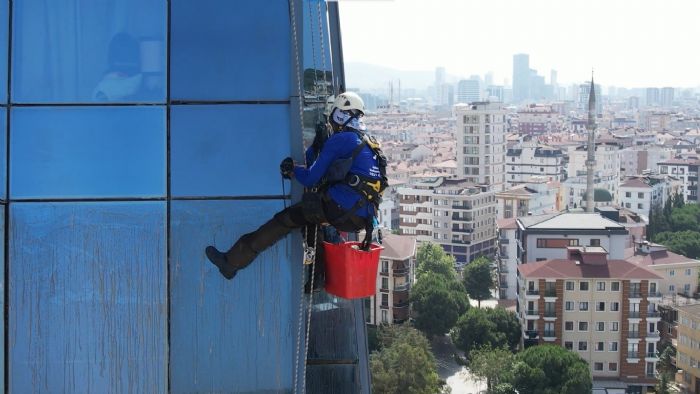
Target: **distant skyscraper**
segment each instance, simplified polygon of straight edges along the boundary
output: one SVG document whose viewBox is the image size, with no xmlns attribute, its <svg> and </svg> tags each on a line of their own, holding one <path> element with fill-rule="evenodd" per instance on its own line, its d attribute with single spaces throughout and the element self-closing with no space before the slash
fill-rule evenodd
<svg viewBox="0 0 700 394">
<path fill-rule="evenodd" d="M 468 80 L 460 80 L 458 84 L 457 91 L 457 103 L 468 103 L 480 101 L 480 81 L 477 79 L 470 79 Z"/>
<path fill-rule="evenodd" d="M 517 54 L 513 56 L 513 100 L 516 102 L 521 102 L 528 99 L 530 96 L 530 79 L 529 54 Z"/>
<path fill-rule="evenodd" d="M 581 111 L 587 111 L 588 106 L 590 99 L 589 95 L 591 86 L 589 82 L 584 83 L 578 86 L 577 108 Z M 602 114 L 602 100 L 595 100 L 595 110 L 596 114 Z M 600 85 L 595 85 L 595 90 L 599 95 L 602 90 Z"/>
<path fill-rule="evenodd" d="M 484 79 L 484 83 L 486 87 L 493 85 L 493 73 L 491 72 L 489 72 L 485 74 Z"/>
<path fill-rule="evenodd" d="M 660 103 L 660 92 L 658 88 L 647 88 L 646 91 L 646 105 L 648 106 L 652 106 L 659 105 Z"/>
<path fill-rule="evenodd" d="M 556 70 L 551 70 L 550 73 L 550 86 L 551 84 L 553 88 L 556 88 L 558 85 L 557 80 L 558 74 Z"/>
<path fill-rule="evenodd" d="M 503 86 L 491 85 L 487 87 L 486 92 L 487 94 L 486 99 L 489 101 L 500 102 L 504 102 L 504 90 Z"/>
<path fill-rule="evenodd" d="M 660 104 L 664 107 L 668 107 L 672 106 L 674 99 L 674 88 L 670 87 L 665 87 L 661 89 L 661 94 Z"/>
<path fill-rule="evenodd" d="M 435 70 L 435 100 L 436 104 L 440 105 L 444 105 L 446 102 L 445 95 L 446 97 L 445 86 L 445 67 L 437 67 Z"/>
</svg>

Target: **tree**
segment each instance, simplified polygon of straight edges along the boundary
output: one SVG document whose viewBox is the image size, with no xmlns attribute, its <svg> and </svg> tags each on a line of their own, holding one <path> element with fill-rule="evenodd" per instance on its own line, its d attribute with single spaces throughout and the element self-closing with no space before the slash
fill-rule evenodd
<svg viewBox="0 0 700 394">
<path fill-rule="evenodd" d="M 498 348 L 494 349 L 489 346 L 485 346 L 475 350 L 471 354 L 471 359 L 469 365 L 469 369 L 473 375 L 481 379 L 486 379 L 488 392 L 493 392 L 495 387 L 508 381 L 511 368 L 514 360 L 514 356 L 508 349 L 502 348 Z"/>
<path fill-rule="evenodd" d="M 521 394 L 589 394 L 592 390 L 592 382 L 588 363 L 577 354 L 555 345 L 540 345 L 531 347 L 516 355 L 512 371 L 513 377 L 511 382 L 516 390 Z"/>
<path fill-rule="evenodd" d="M 404 325 L 391 328 L 382 328 L 387 332 L 381 335 L 383 342 L 381 351 L 373 353 L 370 357 L 370 366 L 372 378 L 372 392 L 380 394 L 397 394 L 401 393 L 422 394 L 432 394 L 437 392 L 441 389 L 436 368 L 436 361 L 430 349 L 427 339 L 418 331 L 410 327 Z"/>
<path fill-rule="evenodd" d="M 516 313 L 507 310 L 501 307 L 494 308 L 486 309 L 488 319 L 495 324 L 497 331 L 504 334 L 506 342 L 500 345 L 512 351 L 516 351 L 519 345 L 522 334 L 521 327 Z"/>
<path fill-rule="evenodd" d="M 661 374 L 661 375 L 657 384 L 655 387 L 656 394 L 670 394 L 670 385 L 669 378 L 667 374 Z"/>
<path fill-rule="evenodd" d="M 464 285 L 466 290 L 470 297 L 477 300 L 480 309 L 480 301 L 491 298 L 491 290 L 493 287 L 493 279 L 490 261 L 484 257 L 479 257 L 468 264 L 464 271 Z"/>
<path fill-rule="evenodd" d="M 660 353 L 656 368 L 658 372 L 662 375 L 666 375 L 671 377 L 675 376 L 677 369 L 673 363 L 673 359 L 676 355 L 676 351 L 674 347 L 669 344 L 664 347 L 662 351 L 660 347 L 659 350 Z"/>
<path fill-rule="evenodd" d="M 491 319 L 494 314 L 492 309 L 471 308 L 462 316 L 458 320 L 451 334 L 453 341 L 458 349 L 462 350 L 467 358 L 471 358 L 471 352 L 475 349 L 485 346 L 489 346 L 493 348 L 499 348 L 504 347 L 510 349 L 516 347 L 509 340 L 511 333 L 507 334 L 499 330 L 498 325 Z"/>
<path fill-rule="evenodd" d="M 446 254 L 442 247 L 436 244 L 430 242 L 425 244 L 424 244 L 418 248 L 416 260 L 417 262 L 416 274 L 418 281 L 425 273 L 432 272 L 441 275 L 447 280 L 451 280 L 456 278 L 456 272 L 454 268 L 455 262 L 453 257 Z"/>
<path fill-rule="evenodd" d="M 678 192 L 676 192 L 672 198 L 672 204 L 673 208 L 681 208 L 683 207 L 685 203 L 684 204 L 683 196 Z"/>
<path fill-rule="evenodd" d="M 671 251 L 688 257 L 695 258 L 700 257 L 700 233 L 694 231 L 690 231 L 673 232 L 662 232 L 657 235 L 655 241 L 664 245 Z"/>
<path fill-rule="evenodd" d="M 445 280 L 443 276 L 432 272 L 428 272 L 423 274 L 411 291 L 410 298 L 414 314 L 414 326 L 430 337 L 445 334 L 453 327 L 458 318 L 460 313 L 463 313 L 468 306 L 468 300 L 465 293 L 454 290 L 451 284 Z"/>
</svg>

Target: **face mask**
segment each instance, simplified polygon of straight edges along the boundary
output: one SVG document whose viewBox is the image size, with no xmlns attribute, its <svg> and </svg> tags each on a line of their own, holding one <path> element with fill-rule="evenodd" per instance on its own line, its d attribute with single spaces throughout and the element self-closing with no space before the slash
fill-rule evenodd
<svg viewBox="0 0 700 394">
<path fill-rule="evenodd" d="M 352 116 L 346 112 L 339 110 L 335 110 L 332 115 L 332 121 L 339 125 L 344 125 Z M 355 117 L 345 126 L 361 131 L 365 131 L 366 127 L 361 118 Z"/>
</svg>

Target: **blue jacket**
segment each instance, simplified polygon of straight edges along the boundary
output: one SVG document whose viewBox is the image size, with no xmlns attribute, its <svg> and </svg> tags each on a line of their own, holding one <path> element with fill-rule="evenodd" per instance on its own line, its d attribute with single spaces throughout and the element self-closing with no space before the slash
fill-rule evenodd
<svg viewBox="0 0 700 394">
<path fill-rule="evenodd" d="M 334 133 L 325 143 L 317 159 L 308 169 L 298 166 L 294 170 L 295 178 L 303 185 L 308 188 L 316 186 L 334 161 L 338 159 L 345 159 L 351 157 L 354 150 L 361 141 L 357 133 L 350 131 Z M 377 158 L 371 148 L 365 146 L 356 157 L 353 162 L 350 173 L 360 175 L 374 179 L 381 179 Z M 345 210 L 350 210 L 362 197 L 348 185 L 340 183 L 332 186 L 328 189 L 329 197 Z M 367 203 L 355 211 L 356 215 L 367 218 L 375 216 L 374 208 L 372 204 Z"/>
</svg>

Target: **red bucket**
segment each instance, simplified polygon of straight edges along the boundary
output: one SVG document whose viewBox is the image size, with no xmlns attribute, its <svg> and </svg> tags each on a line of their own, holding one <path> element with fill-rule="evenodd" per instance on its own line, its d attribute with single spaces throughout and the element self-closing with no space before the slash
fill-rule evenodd
<svg viewBox="0 0 700 394">
<path fill-rule="evenodd" d="M 362 298 L 372 296 L 376 293 L 376 280 L 380 253 L 383 247 L 372 243 L 369 251 L 359 250 L 360 242 L 348 242 L 336 244 L 324 242 L 326 279 L 325 288 L 328 293 L 348 299 Z M 357 245 L 357 249 L 352 247 Z"/>
</svg>

